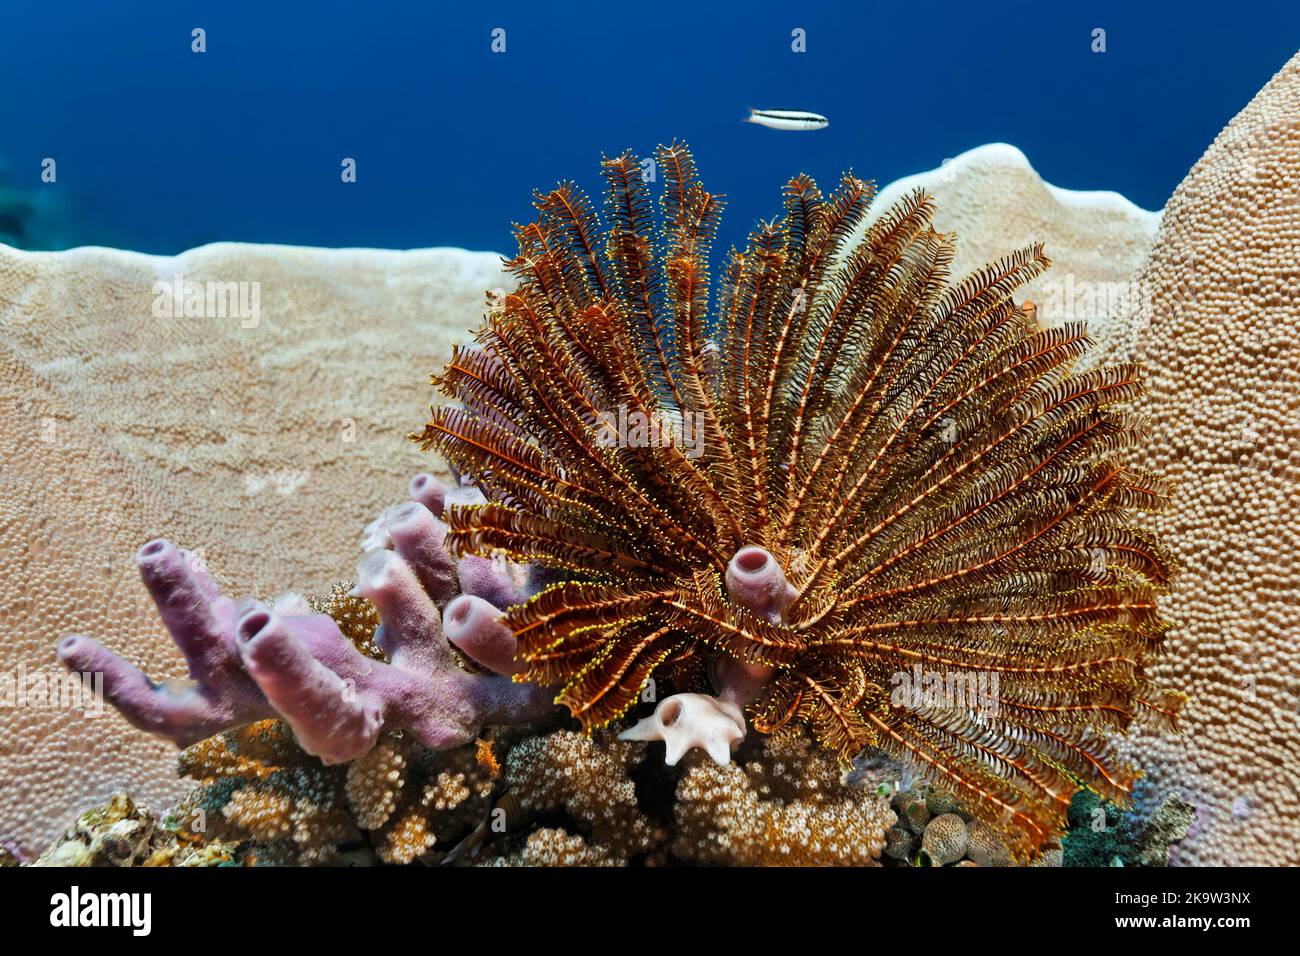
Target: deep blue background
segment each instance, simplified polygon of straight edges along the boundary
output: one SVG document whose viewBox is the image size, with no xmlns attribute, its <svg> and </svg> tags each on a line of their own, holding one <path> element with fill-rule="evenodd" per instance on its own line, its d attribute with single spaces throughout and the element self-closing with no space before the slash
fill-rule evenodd
<svg viewBox="0 0 1300 956">
<path fill-rule="evenodd" d="M 316 2 L 125 0 L 64 3 L 0 0 L 0 153 L 19 185 L 60 190 L 76 216 L 77 240 L 169 253 L 212 239 L 400 247 L 442 245 L 509 251 L 509 222 L 528 216 L 531 190 L 568 177 L 595 186 L 599 155 L 685 137 L 694 147 L 707 182 L 730 201 L 723 241 L 740 241 L 754 219 L 777 211 L 781 182 L 804 169 L 828 187 L 844 167 L 883 182 L 926 168 L 977 144 L 1000 140 L 1019 145 L 1047 180 L 1064 187 L 1116 189 L 1146 208 L 1158 208 L 1218 131 L 1300 46 L 1300 2 L 935 2 L 553 3 Z M 829 115 L 831 127 L 814 133 L 777 132 L 737 122 L 749 106 L 809 109 Z M 58 160 L 58 185 L 39 184 L 40 160 Z M 340 183 L 340 160 L 357 158 L 359 183 Z M 208 53 L 190 52 L 190 29 L 207 29 Z M 807 29 L 808 53 L 790 52 L 792 28 Z M 507 53 L 489 52 L 493 27 L 507 29 Z M 1107 53 L 1090 52 L 1092 28 L 1107 29 Z"/>
</svg>

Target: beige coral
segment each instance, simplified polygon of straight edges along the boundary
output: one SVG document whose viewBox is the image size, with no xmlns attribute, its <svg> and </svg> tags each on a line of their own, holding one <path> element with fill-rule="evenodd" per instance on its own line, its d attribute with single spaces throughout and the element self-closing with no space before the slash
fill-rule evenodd
<svg viewBox="0 0 1300 956">
<path fill-rule="evenodd" d="M 971 819 L 966 823 L 967 837 L 966 857 L 981 867 L 998 867 L 1010 865 L 1011 860 L 1010 854 L 1000 837 L 989 827 L 979 819 Z"/>
<path fill-rule="evenodd" d="M 361 836 L 344 799 L 344 774 L 341 768 L 326 767 L 297 748 L 291 733 L 280 721 L 268 720 L 210 738 L 181 752 L 180 771 L 200 784 L 178 803 L 173 814 L 182 833 L 195 839 L 253 843 L 252 862 L 308 864 L 334 860 L 343 845 L 360 841 Z"/>
<path fill-rule="evenodd" d="M 509 790 L 499 807 L 505 810 L 505 826 L 513 830 L 540 815 L 562 810 L 587 829 L 594 841 L 626 859 L 646 853 L 663 841 L 663 831 L 641 811 L 629 769 L 644 757 L 644 748 L 637 744 L 607 739 L 609 734 L 599 733 L 592 738 L 566 729 L 546 735 L 525 739 L 508 753 L 503 774 Z"/>
<path fill-rule="evenodd" d="M 968 839 L 968 834 L 965 821 L 955 813 L 946 813 L 933 817 L 926 825 L 922 839 L 922 849 L 934 866 L 944 866 L 962 859 L 966 854 Z"/>
<path fill-rule="evenodd" d="M 0 460 L 5 461 L 0 496 L 0 568 L 15 587 L 0 604 L 0 673 L 53 667 L 53 646 L 69 631 L 94 635 L 153 675 L 184 675 L 184 667 L 138 580 L 131 555 L 157 534 L 204 552 L 204 561 L 228 592 L 271 598 L 285 589 L 322 593 L 355 559 L 356 533 L 428 459 L 404 438 L 425 411 L 427 370 L 440 366 L 483 309 L 484 290 L 507 285 L 495 254 L 438 249 L 405 252 L 217 244 L 165 258 L 96 248 L 31 254 L 0 246 Z M 181 794 L 172 748 L 128 727 L 115 713 L 91 722 L 72 711 L 8 709 L 0 722 L 0 836 L 39 848 L 78 810 L 128 783 L 136 797 L 160 807 Z M 189 280 L 258 283 L 261 321 L 246 329 L 238 319 L 155 317 L 155 283 L 179 275 Z"/>
<path fill-rule="evenodd" d="M 919 843 L 917 835 L 911 831 L 905 824 L 897 823 L 887 829 L 885 833 L 885 840 L 884 855 L 889 858 L 901 862 L 910 862 L 915 856 Z"/>
<path fill-rule="evenodd" d="M 493 858 L 486 864 L 491 866 L 560 867 L 616 867 L 626 865 L 626 861 L 618 857 L 606 848 L 590 844 L 579 835 L 569 833 L 560 828 L 539 828 L 528 835 L 523 847 L 517 851 Z"/>
<path fill-rule="evenodd" d="M 390 771 L 387 782 L 393 788 L 391 797 L 383 796 L 384 805 L 393 807 L 391 814 L 380 828 L 370 837 L 381 860 L 391 863 L 409 863 L 436 849 L 435 855 L 440 859 L 487 818 L 496 784 L 494 771 L 482 762 L 474 745 L 443 752 L 429 750 L 408 739 L 403 741 L 402 770 L 394 777 Z M 349 803 L 358 816 L 372 819 L 376 816 L 349 781 Z"/>
<path fill-rule="evenodd" d="M 367 844 L 381 862 L 397 864 L 438 860 L 486 819 L 495 785 L 495 772 L 473 745 L 436 753 L 395 732 L 387 732 L 367 755 L 345 767 L 327 767 L 300 750 L 283 722 L 269 720 L 210 738 L 182 752 L 181 771 L 202 783 L 176 807 L 175 816 L 186 835 L 245 843 L 253 863 L 304 864 L 334 862 Z"/>
<path fill-rule="evenodd" d="M 910 789 L 901 791 L 894 796 L 891 804 L 899 819 L 899 823 L 905 826 L 918 836 L 924 833 L 925 827 L 933 815 L 929 808 L 925 789 Z"/>
<path fill-rule="evenodd" d="M 1150 394 L 1145 406 L 1153 421 L 1148 466 L 1177 484 L 1173 508 L 1156 523 L 1184 567 L 1164 607 L 1175 626 L 1167 657 L 1154 672 L 1155 682 L 1190 693 L 1179 739 L 1147 734 L 1133 741 L 1134 760 L 1148 772 L 1143 805 L 1153 807 L 1168 792 L 1180 792 L 1196 806 L 1198 820 L 1174 858 L 1181 864 L 1300 864 L 1300 795 L 1294 783 L 1300 762 L 1300 516 L 1300 54 L 1289 62 L 1219 136 L 1174 193 L 1142 279 L 1150 305 L 1129 317 L 1133 335 L 1106 358 L 1143 358 L 1150 368 Z"/>
<path fill-rule="evenodd" d="M 885 830 L 896 822 L 885 798 L 874 790 L 842 782 L 833 756 L 814 748 L 805 738 L 778 736 L 763 740 L 760 753 L 723 767 L 695 755 L 677 787 L 675 811 L 676 830 L 672 848 L 675 855 L 689 862 L 751 866 L 791 865 L 796 866 L 875 865 L 885 845 Z"/>
<path fill-rule="evenodd" d="M 377 830 L 388 822 L 397 807 L 399 796 L 406 783 L 406 748 L 399 739 L 390 734 L 385 734 L 371 751 L 349 765 L 346 772 L 346 794 L 358 826 L 367 830 Z"/>
<path fill-rule="evenodd" d="M 1085 322 L 1090 334 L 1101 344 L 1123 334 L 1120 298 L 1132 275 L 1145 259 L 1160 220 L 1160 214 L 1141 209 L 1116 192 L 1066 190 L 1045 182 L 1018 148 L 1004 143 L 990 143 L 945 160 L 941 167 L 903 178 L 883 187 L 873 206 L 874 218 L 915 188 L 923 188 L 937 200 L 936 228 L 960 235 L 952 272 L 961 276 L 1016 250 L 1044 241 L 1054 267 L 1024 286 L 1023 296 L 1039 304 L 1038 319 L 1053 328 L 1075 318 Z M 1097 362 L 1096 352 L 1083 358 L 1081 367 Z"/>
</svg>

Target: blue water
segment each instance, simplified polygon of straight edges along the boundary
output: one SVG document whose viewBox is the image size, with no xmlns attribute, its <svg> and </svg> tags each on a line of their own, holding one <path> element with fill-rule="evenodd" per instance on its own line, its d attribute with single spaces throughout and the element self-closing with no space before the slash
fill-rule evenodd
<svg viewBox="0 0 1300 956">
<path fill-rule="evenodd" d="M 400 247 L 450 245 L 509 251 L 509 223 L 528 217 L 531 190 L 566 177 L 596 187 L 599 155 L 683 137 L 693 145 L 708 185 L 729 197 L 724 243 L 740 241 L 755 219 L 778 211 L 780 183 L 802 169 L 829 187 L 844 167 L 883 182 L 930 167 L 970 147 L 999 139 L 1019 146 L 1047 180 L 1064 187 L 1116 189 L 1146 208 L 1158 208 L 1218 131 L 1300 46 L 1300 2 L 1276 2 L 900 3 L 544 3 L 316 2 L 294 6 L 261 0 L 32 3 L 3 0 L 0 11 L 0 155 L 18 187 L 57 191 L 73 222 L 69 240 L 168 253 L 213 240 Z M 829 129 L 809 133 L 778 132 L 738 122 L 749 106 L 808 109 L 830 117 Z M 44 157 L 57 159 L 57 184 L 39 182 Z M 356 158 L 358 182 L 340 182 L 342 158 Z M 207 53 L 190 52 L 193 27 L 207 30 Z M 807 53 L 791 52 L 792 29 L 806 30 Z M 506 30 L 506 53 L 490 51 L 492 29 Z M 1106 53 L 1092 53 L 1092 29 L 1106 29 Z"/>
</svg>

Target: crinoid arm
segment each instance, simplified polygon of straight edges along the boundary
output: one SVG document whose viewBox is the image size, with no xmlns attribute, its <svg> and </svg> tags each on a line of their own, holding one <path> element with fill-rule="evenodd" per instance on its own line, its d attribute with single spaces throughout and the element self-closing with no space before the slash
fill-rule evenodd
<svg viewBox="0 0 1300 956">
<path fill-rule="evenodd" d="M 1156 598 L 1170 577 L 1170 560 L 1133 517 L 1165 500 L 1163 484 L 1125 464 L 1143 438 L 1143 424 L 1128 408 L 1141 391 L 1140 368 L 1075 369 L 1090 341 L 1079 323 L 1044 329 L 1015 292 L 1050 264 L 1034 245 L 950 283 L 954 238 L 934 230 L 934 201 L 918 191 L 869 221 L 872 185 L 848 174 L 828 197 L 805 175 L 786 185 L 783 215 L 754 229 L 745 248 L 730 252 L 710 304 L 710 259 L 722 202 L 702 186 L 687 147 L 676 144 L 657 150 L 659 214 L 635 156 L 604 160 L 608 196 L 603 217 L 572 183 L 537 196 L 537 219 L 518 228 L 519 255 L 507 264 L 518 286 L 490 309 L 473 345 L 458 348 L 436 383 L 447 399 L 417 438 L 485 490 L 485 503 L 448 509 L 453 554 L 506 557 L 556 568 L 559 580 L 505 614 L 518 645 L 521 679 L 560 687 L 558 698 L 588 730 L 623 717 L 651 678 L 690 693 L 708 688 L 746 709 L 747 723 L 762 733 L 799 725 L 846 761 L 867 747 L 883 748 L 954 792 L 1028 856 L 1056 837 L 1072 794 L 1081 784 L 1123 802 L 1135 778 L 1107 741 L 1141 716 L 1172 722 L 1179 700 L 1150 686 L 1145 675 L 1164 642 Z M 762 552 L 784 585 L 747 581 L 734 570 Z"/>
</svg>

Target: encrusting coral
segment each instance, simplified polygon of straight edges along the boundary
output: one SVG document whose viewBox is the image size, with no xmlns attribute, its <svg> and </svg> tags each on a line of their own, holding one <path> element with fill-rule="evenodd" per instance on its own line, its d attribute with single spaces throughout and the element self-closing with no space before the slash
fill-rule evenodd
<svg viewBox="0 0 1300 956">
<path fill-rule="evenodd" d="M 645 855 L 665 840 L 664 829 L 642 812 L 629 770 L 644 758 L 640 748 L 624 742 L 596 739 L 565 730 L 525 740 L 510 752 L 503 767 L 507 790 L 498 806 L 505 811 L 501 823 L 509 829 L 560 810 L 582 827 L 593 846 L 624 859 Z"/>
<path fill-rule="evenodd" d="M 492 859 L 489 865 L 497 866 L 554 867 L 572 866 L 591 867 L 611 867 L 625 865 L 625 861 L 619 859 L 602 848 L 591 846 L 580 836 L 558 828 L 540 828 L 529 834 L 522 849 Z"/>
<path fill-rule="evenodd" d="M 922 849 L 934 864 L 940 866 L 958 861 L 966 854 L 968 839 L 966 823 L 961 817 L 954 813 L 946 813 L 935 817 L 927 823 L 922 839 Z"/>
<path fill-rule="evenodd" d="M 976 817 L 950 793 L 934 786 L 921 786 L 899 791 L 893 797 L 891 804 L 898 821 L 885 832 L 884 861 L 892 864 L 937 866 L 954 865 L 989 867 L 1008 866 L 1012 861 L 1012 855 L 1003 838 L 985 823 Z M 1041 858 L 1053 853 L 1054 849 L 1045 851 Z"/>
<path fill-rule="evenodd" d="M 756 229 L 746 250 L 732 255 L 720 293 L 715 340 L 709 336 L 707 256 L 721 204 L 699 184 L 686 148 L 661 147 L 664 224 L 656 235 L 648 189 L 631 154 L 607 160 L 609 231 L 572 185 L 539 197 L 540 220 L 519 229 L 518 288 L 492 309 L 474 347 L 457 349 L 437 384 L 461 406 L 438 408 L 418 440 L 441 451 L 464 481 L 450 492 L 421 475 L 407 502 L 370 527 L 355 590 L 378 608 L 377 657 L 301 598 L 235 605 L 187 553 L 160 539 L 139 551 L 140 572 L 195 681 L 184 687 L 159 686 L 95 641 L 73 634 L 57 650 L 70 670 L 105 672 L 108 697 L 131 722 L 183 745 L 276 716 L 322 768 L 351 762 L 357 790 L 372 798 L 361 818 L 394 834 L 393 859 L 412 860 L 435 842 L 421 813 L 390 821 L 398 802 L 373 781 L 402 775 L 406 759 L 385 735 L 397 731 L 429 751 L 457 751 L 490 726 L 531 724 L 562 703 L 588 733 L 623 716 L 653 680 L 677 691 L 625 736 L 666 741 L 671 760 L 700 747 L 718 763 L 688 765 L 677 807 L 714 802 L 750 827 L 718 838 L 733 858 L 769 861 L 779 827 L 814 834 L 815 855 L 878 857 L 892 816 L 884 801 L 802 794 L 817 807 L 748 800 L 751 770 L 724 766 L 750 725 L 765 734 L 808 729 L 833 764 L 878 747 L 934 776 L 1008 840 L 1018 856 L 1031 857 L 1054 839 L 1078 781 L 1123 801 L 1135 778 L 1104 737 L 1144 715 L 1170 725 L 1181 700 L 1149 685 L 1144 671 L 1164 641 L 1154 599 L 1170 575 L 1160 547 L 1131 524 L 1131 513 L 1162 505 L 1162 484 L 1123 461 L 1142 440 L 1141 423 L 1123 409 L 1141 393 L 1136 366 L 1074 370 L 1089 341 L 1080 324 L 1045 330 L 1011 293 L 1048 264 L 1037 246 L 948 284 L 953 239 L 930 228 L 931 200 L 911 194 L 849 244 L 873 197 L 870 185 L 849 175 L 828 199 L 803 175 L 787 185 L 785 217 Z M 302 794 L 241 788 L 223 805 L 259 840 L 294 840 L 300 854 L 345 840 L 336 783 L 305 775 Z M 600 846 L 626 855 L 653 850 L 652 829 L 611 837 L 578 808 Z M 909 668 L 957 688 L 955 701 L 897 692 Z M 637 750 L 610 741 L 597 752 L 625 769 Z M 963 694 L 991 676 L 991 711 Z M 534 566 L 526 586 L 499 558 Z M 420 811 L 447 797 L 423 788 Z"/>
</svg>

